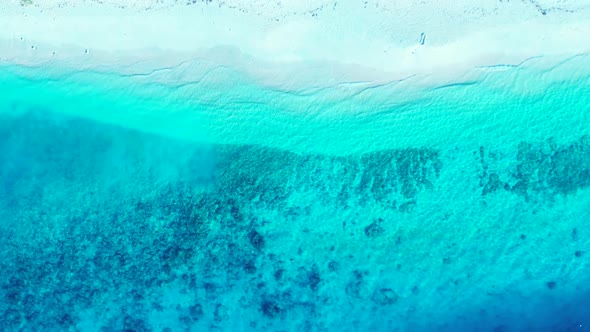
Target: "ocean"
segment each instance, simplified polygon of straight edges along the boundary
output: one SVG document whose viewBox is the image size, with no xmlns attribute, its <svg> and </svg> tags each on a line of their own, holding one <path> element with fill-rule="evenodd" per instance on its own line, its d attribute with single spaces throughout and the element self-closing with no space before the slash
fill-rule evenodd
<svg viewBox="0 0 590 332">
<path fill-rule="evenodd" d="M 463 79 L 436 85 L 421 77 L 374 85 L 358 82 L 288 89 L 271 85 L 229 68 L 207 71 L 184 66 L 149 72 L 118 71 L 107 67 L 78 69 L 54 62 L 35 66 L 0 65 L 0 330 L 11 331 L 590 331 L 590 56 L 578 55 L 563 59 L 538 57 L 515 66 L 502 65 L 476 68 Z"/>
</svg>

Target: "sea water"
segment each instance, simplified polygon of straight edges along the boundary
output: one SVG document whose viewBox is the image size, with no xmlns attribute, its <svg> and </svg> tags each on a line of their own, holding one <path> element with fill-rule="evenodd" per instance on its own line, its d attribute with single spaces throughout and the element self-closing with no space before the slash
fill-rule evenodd
<svg viewBox="0 0 590 332">
<path fill-rule="evenodd" d="M 318 87 L 312 85 L 292 91 L 260 82 L 234 70 L 186 75 L 187 67 L 131 74 L 109 69 L 83 70 L 58 64 L 28 67 L 2 64 L 0 76 L 0 329 L 7 331 L 465 331 L 590 331 L 590 63 L 587 54 L 561 59 L 533 59 L 520 65 L 474 68 L 468 79 L 429 85 L 424 77 L 374 85 L 355 83 Z"/>
</svg>

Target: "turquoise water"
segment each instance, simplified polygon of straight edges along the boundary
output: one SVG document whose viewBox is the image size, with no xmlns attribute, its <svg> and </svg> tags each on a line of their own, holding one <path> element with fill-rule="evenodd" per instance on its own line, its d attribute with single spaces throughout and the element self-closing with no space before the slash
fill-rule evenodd
<svg viewBox="0 0 590 332">
<path fill-rule="evenodd" d="M 374 86 L 353 84 L 284 91 L 227 69 L 197 77 L 186 74 L 192 68 L 180 67 L 147 75 L 107 69 L 76 71 L 60 63 L 39 67 L 0 66 L 0 327 L 7 331 L 210 331 L 587 331 L 590 325 L 590 79 L 590 57 L 582 55 L 566 59 L 534 59 L 519 66 L 479 68 L 467 79 L 443 85 L 427 85 L 424 78 Z"/>
</svg>

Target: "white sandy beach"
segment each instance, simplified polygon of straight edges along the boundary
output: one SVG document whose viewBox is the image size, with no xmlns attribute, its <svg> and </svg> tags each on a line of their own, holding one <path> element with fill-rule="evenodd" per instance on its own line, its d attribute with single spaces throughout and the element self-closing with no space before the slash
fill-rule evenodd
<svg viewBox="0 0 590 332">
<path fill-rule="evenodd" d="M 266 83 L 294 88 L 305 86 L 328 86 L 348 82 L 389 82 L 416 75 L 434 75 L 428 80 L 442 83 L 453 81 L 475 66 L 515 65 L 533 57 L 544 56 L 567 56 L 590 52 L 590 0 L 564 1 L 444 1 L 284 1 L 280 3 L 261 1 L 199 2 L 189 5 L 179 1 L 30 1 L 11 0 L 0 5 L 0 58 L 4 63 L 31 64 L 55 61 L 78 68 L 104 66 L 126 70 L 146 71 L 178 64 L 188 60 L 203 60 L 214 66 L 229 66 L 253 76 Z"/>
</svg>

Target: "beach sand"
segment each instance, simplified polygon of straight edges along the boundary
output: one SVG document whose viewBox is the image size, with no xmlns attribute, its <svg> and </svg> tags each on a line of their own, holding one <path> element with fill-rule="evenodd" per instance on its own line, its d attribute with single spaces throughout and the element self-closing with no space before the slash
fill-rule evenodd
<svg viewBox="0 0 590 332">
<path fill-rule="evenodd" d="M 531 58 L 541 56 L 568 56 L 589 52 L 590 45 L 584 42 L 590 30 L 590 1 L 556 1 L 544 3 L 536 1 L 490 1 L 473 4 L 466 2 L 443 2 L 436 4 L 430 2 L 405 0 L 393 3 L 389 1 L 303 2 L 199 2 L 189 5 L 178 2 L 119 1 L 104 2 L 33 1 L 28 6 L 14 0 L 0 5 L 3 27 L 0 36 L 3 60 L 18 64 L 32 64 L 50 61 L 71 62 L 71 66 L 106 67 L 123 71 L 132 66 L 146 71 L 176 65 L 185 61 L 203 61 L 236 69 L 268 84 L 297 88 L 308 87 L 310 83 L 323 86 L 352 82 L 390 82 L 416 75 L 436 75 L 430 84 L 451 81 L 477 66 L 517 65 Z"/>
</svg>

